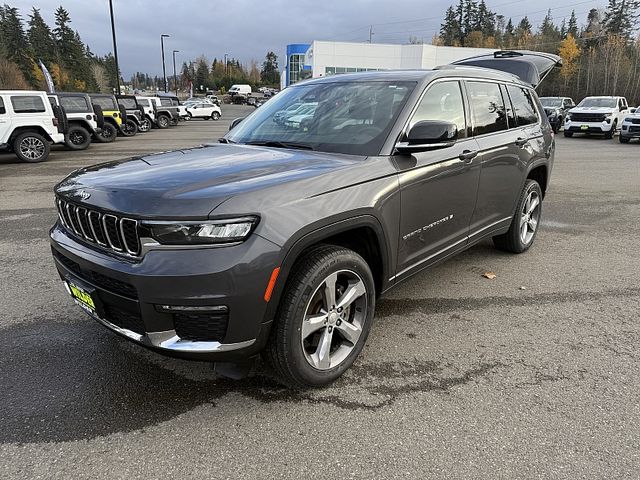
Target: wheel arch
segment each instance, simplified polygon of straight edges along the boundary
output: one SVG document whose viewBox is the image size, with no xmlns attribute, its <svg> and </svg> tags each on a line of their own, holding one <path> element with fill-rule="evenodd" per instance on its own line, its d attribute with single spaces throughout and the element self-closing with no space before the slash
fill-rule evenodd
<svg viewBox="0 0 640 480">
<path fill-rule="evenodd" d="M 53 139 L 45 129 L 39 126 L 27 126 L 17 127 L 14 129 L 9 137 L 8 143 L 12 145 L 16 138 L 16 137 L 23 133 L 31 132 L 32 133 L 36 133 L 43 136 L 48 142 L 53 142 Z"/>
<path fill-rule="evenodd" d="M 543 198 L 546 194 L 547 187 L 548 183 L 548 166 L 545 164 L 541 164 L 532 167 L 528 173 L 526 179 L 531 179 L 536 181 L 540 186 L 542 192 Z"/>
<path fill-rule="evenodd" d="M 294 265 L 306 252 L 315 247 L 322 244 L 336 245 L 351 249 L 363 257 L 371 269 L 376 289 L 377 296 L 388 287 L 388 282 L 390 266 L 389 246 L 381 223 L 374 215 L 366 214 L 334 222 L 317 228 L 312 231 L 294 236 L 283 249 L 286 253 L 280 265 L 280 272 L 266 311 L 265 321 L 273 320 L 291 272 Z"/>
</svg>

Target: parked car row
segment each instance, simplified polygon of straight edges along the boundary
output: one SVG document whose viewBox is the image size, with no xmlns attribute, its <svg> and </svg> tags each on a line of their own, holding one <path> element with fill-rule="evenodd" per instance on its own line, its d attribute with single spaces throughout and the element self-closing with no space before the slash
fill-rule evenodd
<svg viewBox="0 0 640 480">
<path fill-rule="evenodd" d="M 630 108 L 626 98 L 619 96 L 591 96 L 585 98 L 576 106 L 572 99 L 567 97 L 544 97 L 540 99 L 554 132 L 558 133 L 561 127 L 564 129 L 563 133 L 565 137 L 571 137 L 575 134 L 591 134 L 602 135 L 610 140 L 619 129 L 619 143 L 627 143 L 634 138 L 640 138 L 640 108 Z"/>
<path fill-rule="evenodd" d="M 186 108 L 175 95 L 159 94 L 155 96 L 118 95 L 75 92 L 55 92 L 6 90 L 0 92 L 0 150 L 13 151 L 21 161 L 32 163 L 45 161 L 48 157 L 51 144 L 62 144 L 71 150 L 85 150 L 92 142 L 107 143 L 115 141 L 118 136 L 128 137 L 147 132 L 153 128 L 166 129 L 182 120 L 193 118 L 220 119 L 221 111 L 217 105 L 210 103 L 199 103 Z"/>
</svg>

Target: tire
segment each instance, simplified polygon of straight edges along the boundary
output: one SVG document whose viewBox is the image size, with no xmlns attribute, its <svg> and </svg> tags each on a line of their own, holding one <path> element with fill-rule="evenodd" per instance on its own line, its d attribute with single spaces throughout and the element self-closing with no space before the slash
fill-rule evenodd
<svg viewBox="0 0 640 480">
<path fill-rule="evenodd" d="M 570 138 L 573 137 L 573 132 L 565 130 L 563 133 L 564 133 L 564 137 Z"/>
<path fill-rule="evenodd" d="M 68 149 L 76 151 L 87 149 L 91 142 L 91 136 L 87 130 L 83 127 L 79 125 L 71 125 L 67 134 L 65 137 L 65 144 Z"/>
<path fill-rule="evenodd" d="M 158 128 L 163 129 L 167 129 L 170 125 L 170 119 L 167 115 L 163 114 L 159 114 L 157 118 L 157 124 Z"/>
<path fill-rule="evenodd" d="M 617 120 L 615 120 L 612 125 L 612 128 L 607 132 L 604 134 L 605 139 L 612 139 L 614 135 L 617 128 Z"/>
<path fill-rule="evenodd" d="M 187 115 L 188 116 L 184 119 L 186 120 L 190 120 L 194 117 L 193 116 L 191 112 L 188 112 Z"/>
<path fill-rule="evenodd" d="M 126 137 L 131 137 L 135 136 L 138 132 L 138 127 L 136 123 L 131 119 L 127 119 L 122 125 L 120 131 L 121 134 Z"/>
<path fill-rule="evenodd" d="M 220 116 L 221 115 L 217 112 L 213 112 L 211 115 L 211 119 L 215 121 L 219 120 Z"/>
<path fill-rule="evenodd" d="M 42 135 L 34 132 L 26 132 L 18 135 L 14 140 L 12 146 L 17 158 L 22 161 L 28 163 L 37 163 L 47 160 L 50 152 L 50 144 Z"/>
<path fill-rule="evenodd" d="M 542 194 L 540 186 L 535 180 L 528 179 L 525 183 L 512 220 L 509 230 L 504 234 L 492 237 L 494 244 L 498 249 L 513 253 L 522 253 L 529 249 L 533 243 L 538 232 L 542 211 Z M 531 204 L 537 200 L 534 206 Z M 529 213 L 525 215 L 525 210 Z"/>
<path fill-rule="evenodd" d="M 105 121 L 105 123 L 100 133 L 94 135 L 94 140 L 100 143 L 110 143 L 116 140 L 117 134 L 117 129 L 115 125 L 109 121 Z"/>
<path fill-rule="evenodd" d="M 629 143 L 630 139 L 630 138 L 620 135 L 619 138 L 619 142 L 624 144 Z"/>
<path fill-rule="evenodd" d="M 151 130 L 151 124 L 150 119 L 146 118 L 141 121 L 141 122 L 138 129 L 140 133 L 145 133 Z"/>
<path fill-rule="evenodd" d="M 285 287 L 267 346 L 263 354 L 268 363 L 272 366 L 280 381 L 286 385 L 295 388 L 324 386 L 336 380 L 352 365 L 364 346 L 373 321 L 375 306 L 375 288 L 372 273 L 364 259 L 353 251 L 341 247 L 325 245 L 311 250 L 295 263 Z M 355 293 L 347 307 L 334 308 L 346 297 L 349 291 Z M 329 301 L 324 291 L 333 291 L 334 301 Z M 335 287 L 327 290 L 327 285 L 332 283 Z M 323 350 L 322 345 L 329 347 Z"/>
</svg>

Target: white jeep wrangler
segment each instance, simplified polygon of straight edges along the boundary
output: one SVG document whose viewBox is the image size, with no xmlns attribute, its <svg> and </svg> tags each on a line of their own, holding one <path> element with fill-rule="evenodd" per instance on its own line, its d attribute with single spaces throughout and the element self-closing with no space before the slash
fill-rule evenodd
<svg viewBox="0 0 640 480">
<path fill-rule="evenodd" d="M 59 105 L 63 107 L 66 114 L 69 125 L 69 129 L 66 136 L 66 147 L 72 150 L 85 150 L 91 143 L 92 136 L 97 134 L 101 131 L 104 120 L 100 110 L 100 117 L 96 112 L 96 107 L 94 107 L 88 94 L 77 92 L 58 92 L 48 94 L 52 106 Z"/>
<path fill-rule="evenodd" d="M 65 144 L 65 136 L 68 126 L 66 115 L 61 107 L 52 107 L 47 96 L 47 92 L 32 91 L 4 90 L 0 93 L 0 149 L 12 151 L 21 161 L 33 163 L 46 160 L 49 155 L 51 143 L 58 144 Z"/>
<path fill-rule="evenodd" d="M 595 96 L 591 97 L 586 97 L 575 107 L 569 110 L 565 117 L 564 132 L 564 137 L 572 137 L 574 133 L 597 134 L 601 134 L 610 139 L 619 128 L 623 119 L 628 112 L 629 107 L 625 97 L 615 96 Z"/>
</svg>

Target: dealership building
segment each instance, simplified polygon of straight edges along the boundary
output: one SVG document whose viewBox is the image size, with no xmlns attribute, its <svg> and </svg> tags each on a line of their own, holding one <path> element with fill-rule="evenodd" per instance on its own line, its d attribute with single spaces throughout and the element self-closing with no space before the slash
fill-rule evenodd
<svg viewBox="0 0 640 480">
<path fill-rule="evenodd" d="M 281 76 L 282 89 L 301 80 L 345 73 L 368 71 L 407 69 L 429 69 L 461 59 L 486 53 L 493 53 L 496 49 L 438 46 L 423 44 L 388 44 L 318 41 L 307 44 L 287 44 L 286 54 L 287 60 L 285 69 Z"/>
</svg>

